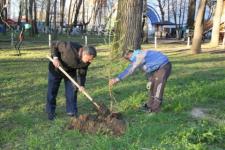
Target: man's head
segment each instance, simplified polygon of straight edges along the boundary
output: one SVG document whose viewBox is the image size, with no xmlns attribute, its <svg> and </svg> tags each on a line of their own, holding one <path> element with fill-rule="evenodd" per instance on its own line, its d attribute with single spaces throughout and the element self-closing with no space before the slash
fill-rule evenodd
<svg viewBox="0 0 225 150">
<path fill-rule="evenodd" d="M 134 51 L 132 50 L 128 50 L 123 54 L 123 58 L 125 58 L 125 59 L 130 61 L 130 59 Z"/>
<path fill-rule="evenodd" d="M 91 46 L 86 46 L 84 47 L 83 48 L 82 57 L 82 61 L 85 63 L 91 63 L 94 58 L 96 57 L 97 53 L 95 48 Z"/>
</svg>

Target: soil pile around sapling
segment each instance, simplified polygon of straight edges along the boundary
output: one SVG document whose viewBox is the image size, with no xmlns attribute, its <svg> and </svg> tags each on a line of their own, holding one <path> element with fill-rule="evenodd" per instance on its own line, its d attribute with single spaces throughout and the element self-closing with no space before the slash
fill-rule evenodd
<svg viewBox="0 0 225 150">
<path fill-rule="evenodd" d="M 93 134 L 98 133 L 108 134 L 117 135 L 121 135 L 126 132 L 125 131 L 126 127 L 126 123 L 123 118 L 121 114 L 122 113 L 111 113 L 107 116 L 99 115 L 100 114 L 94 115 L 87 114 L 81 115 L 79 117 L 71 119 L 71 122 L 68 128 L 69 129 L 76 129 L 80 131 L 81 132 L 85 132 Z"/>
</svg>

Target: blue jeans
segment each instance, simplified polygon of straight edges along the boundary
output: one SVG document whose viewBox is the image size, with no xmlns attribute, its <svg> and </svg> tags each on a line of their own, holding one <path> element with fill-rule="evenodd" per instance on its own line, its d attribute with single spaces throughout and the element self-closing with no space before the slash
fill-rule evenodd
<svg viewBox="0 0 225 150">
<path fill-rule="evenodd" d="M 56 99 L 59 87 L 60 87 L 60 83 L 63 78 L 60 74 L 54 74 L 49 71 L 48 78 L 48 85 L 47 100 L 46 109 L 47 113 L 55 113 L 56 105 Z M 77 109 L 77 89 L 69 79 L 65 78 L 64 79 L 65 86 L 66 104 L 66 112 L 69 113 L 76 114 L 78 110 Z"/>
</svg>

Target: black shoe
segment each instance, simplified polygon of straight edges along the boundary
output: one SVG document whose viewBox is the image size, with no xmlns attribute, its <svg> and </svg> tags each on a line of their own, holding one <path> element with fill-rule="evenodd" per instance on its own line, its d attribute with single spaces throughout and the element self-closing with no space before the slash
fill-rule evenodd
<svg viewBox="0 0 225 150">
<path fill-rule="evenodd" d="M 56 114 L 54 113 L 48 113 L 48 119 L 50 120 L 54 120 L 56 116 Z"/>
<path fill-rule="evenodd" d="M 67 113 L 68 116 L 72 117 L 76 117 L 77 119 L 78 115 L 77 113 Z"/>
</svg>

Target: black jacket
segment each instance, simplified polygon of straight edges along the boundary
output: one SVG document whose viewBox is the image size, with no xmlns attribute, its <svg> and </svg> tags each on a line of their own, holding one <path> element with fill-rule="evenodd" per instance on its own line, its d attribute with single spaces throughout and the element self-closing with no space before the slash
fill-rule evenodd
<svg viewBox="0 0 225 150">
<path fill-rule="evenodd" d="M 52 44 L 51 53 L 52 58 L 57 56 L 64 70 L 77 81 L 78 81 L 81 86 L 84 86 L 85 84 L 88 67 L 90 63 L 86 63 L 82 62 L 81 57 L 82 51 L 79 49 L 83 47 L 79 43 L 73 42 L 65 42 L 57 41 L 59 42 L 55 42 Z M 49 71 L 54 74 L 61 75 L 59 76 L 65 77 L 60 71 L 60 70 L 55 68 L 52 62 L 50 62 L 49 65 Z"/>
</svg>

